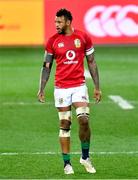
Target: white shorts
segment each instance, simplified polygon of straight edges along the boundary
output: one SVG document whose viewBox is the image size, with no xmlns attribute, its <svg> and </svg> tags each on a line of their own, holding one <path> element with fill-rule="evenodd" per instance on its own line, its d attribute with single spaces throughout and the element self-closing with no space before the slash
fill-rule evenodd
<svg viewBox="0 0 138 180">
<path fill-rule="evenodd" d="M 54 91 L 55 105 L 57 107 L 66 107 L 71 105 L 72 103 L 77 102 L 85 102 L 89 103 L 89 99 L 87 86 L 86 85 L 82 85 L 82 86 L 70 88 L 63 89 L 57 88 L 56 87 Z"/>
</svg>

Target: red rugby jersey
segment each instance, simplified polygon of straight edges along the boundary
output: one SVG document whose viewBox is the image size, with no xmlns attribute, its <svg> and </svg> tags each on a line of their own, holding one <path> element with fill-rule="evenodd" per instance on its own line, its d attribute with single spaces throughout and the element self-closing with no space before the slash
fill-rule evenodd
<svg viewBox="0 0 138 180">
<path fill-rule="evenodd" d="M 58 33 L 52 36 L 48 41 L 45 49 L 47 53 L 52 54 L 54 58 L 56 61 L 56 67 L 55 82 L 55 86 L 61 88 L 67 88 L 76 87 L 81 85 L 85 83 L 84 70 L 84 59 L 85 55 L 88 55 L 94 52 L 94 50 L 92 42 L 89 36 L 85 33 L 78 30 L 74 30 L 74 32 L 70 35 L 58 34 Z"/>
</svg>

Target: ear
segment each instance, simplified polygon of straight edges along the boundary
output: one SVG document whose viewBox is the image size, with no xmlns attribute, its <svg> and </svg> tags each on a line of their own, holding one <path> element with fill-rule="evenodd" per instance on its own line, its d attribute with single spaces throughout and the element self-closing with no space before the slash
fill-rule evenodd
<svg viewBox="0 0 138 180">
<path fill-rule="evenodd" d="M 68 26 L 72 23 L 71 22 L 70 20 L 67 20 L 66 23 Z"/>
</svg>

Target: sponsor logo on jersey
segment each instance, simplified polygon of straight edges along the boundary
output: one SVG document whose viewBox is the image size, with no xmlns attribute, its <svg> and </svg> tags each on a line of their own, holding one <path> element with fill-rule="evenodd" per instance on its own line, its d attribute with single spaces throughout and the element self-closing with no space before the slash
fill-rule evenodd
<svg viewBox="0 0 138 180">
<path fill-rule="evenodd" d="M 75 51 L 71 50 L 68 50 L 66 53 L 66 57 L 68 61 L 65 61 L 64 64 L 77 64 L 79 62 L 76 60 L 74 60 L 76 56 L 76 55 Z"/>
<path fill-rule="evenodd" d="M 64 43 L 63 42 L 59 42 L 61 43 L 58 43 L 58 47 L 60 48 L 64 47 Z"/>
<path fill-rule="evenodd" d="M 66 57 L 68 60 L 73 60 L 74 59 L 76 55 L 74 51 L 73 50 L 69 50 L 68 52 L 67 50 Z"/>
<path fill-rule="evenodd" d="M 76 48 L 80 48 L 81 47 L 81 43 L 80 39 L 75 39 L 74 42 Z"/>
</svg>

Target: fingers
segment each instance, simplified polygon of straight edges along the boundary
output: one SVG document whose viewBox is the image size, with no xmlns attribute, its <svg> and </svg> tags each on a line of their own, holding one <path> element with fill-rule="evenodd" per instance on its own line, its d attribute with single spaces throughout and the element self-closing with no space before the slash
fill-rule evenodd
<svg viewBox="0 0 138 180">
<path fill-rule="evenodd" d="M 94 92 L 94 96 L 96 103 L 99 103 L 101 100 L 101 91 L 100 90 L 96 90 L 95 88 Z"/>
<path fill-rule="evenodd" d="M 38 92 L 38 101 L 42 103 L 46 102 L 45 101 L 44 93 L 42 93 Z"/>
</svg>

